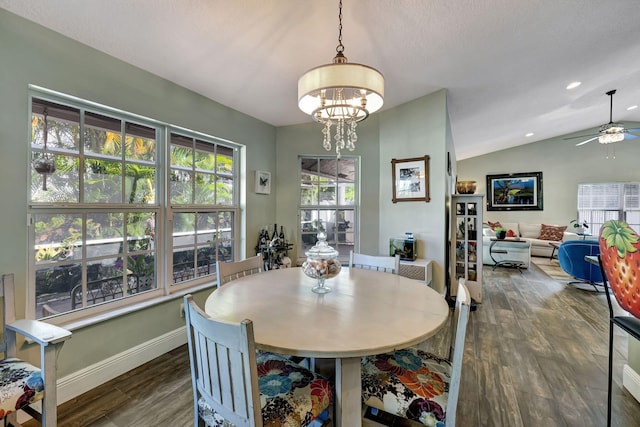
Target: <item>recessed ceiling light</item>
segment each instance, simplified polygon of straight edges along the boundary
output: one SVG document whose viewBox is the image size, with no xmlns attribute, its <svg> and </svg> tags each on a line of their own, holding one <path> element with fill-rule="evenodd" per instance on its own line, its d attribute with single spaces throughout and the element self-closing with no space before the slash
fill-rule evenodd
<svg viewBox="0 0 640 427">
<path fill-rule="evenodd" d="M 627 108 L 628 111 L 633 110 L 638 108 L 638 105 L 634 105 Z"/>
<path fill-rule="evenodd" d="M 534 135 L 534 133 L 530 132 L 526 134 L 525 133 L 525 137 L 530 137 Z"/>
<path fill-rule="evenodd" d="M 581 85 L 581 82 L 577 81 L 575 81 L 566 86 L 566 89 L 569 90 L 574 89 Z"/>
</svg>

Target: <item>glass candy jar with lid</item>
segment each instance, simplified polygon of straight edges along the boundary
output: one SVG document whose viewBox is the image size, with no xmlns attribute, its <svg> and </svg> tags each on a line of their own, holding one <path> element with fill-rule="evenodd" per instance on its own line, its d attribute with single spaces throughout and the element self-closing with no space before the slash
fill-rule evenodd
<svg viewBox="0 0 640 427">
<path fill-rule="evenodd" d="M 331 288 L 325 286 L 325 280 L 337 276 L 341 270 L 341 265 L 337 258 L 340 253 L 326 243 L 326 234 L 320 231 L 317 235 L 318 240 L 315 246 L 305 253 L 307 260 L 302 264 L 303 273 L 309 277 L 317 280 L 317 285 L 311 290 L 316 293 L 323 294 L 331 291 Z"/>
</svg>

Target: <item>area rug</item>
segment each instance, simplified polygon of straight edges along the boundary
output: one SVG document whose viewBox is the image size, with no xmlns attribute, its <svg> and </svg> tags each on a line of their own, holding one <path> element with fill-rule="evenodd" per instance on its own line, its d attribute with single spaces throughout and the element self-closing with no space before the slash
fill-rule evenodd
<svg viewBox="0 0 640 427">
<path fill-rule="evenodd" d="M 551 259 L 544 257 L 532 257 L 530 261 L 542 270 L 542 271 L 550 277 L 564 284 L 573 281 L 577 280 L 563 271 L 557 259 Z M 571 283 L 570 286 L 581 290 L 593 292 L 599 292 L 603 291 L 601 285 L 594 286 L 588 283 Z"/>
<path fill-rule="evenodd" d="M 546 274 L 550 277 L 559 281 L 569 281 L 574 279 L 563 271 L 559 264 L 558 259 L 550 259 L 546 257 L 531 257 L 531 262 L 535 264 L 538 267 Z"/>
</svg>

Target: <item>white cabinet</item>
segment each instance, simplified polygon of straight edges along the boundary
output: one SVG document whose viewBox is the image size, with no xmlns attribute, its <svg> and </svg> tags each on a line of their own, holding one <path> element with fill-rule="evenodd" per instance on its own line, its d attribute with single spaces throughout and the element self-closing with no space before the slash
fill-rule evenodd
<svg viewBox="0 0 640 427">
<path fill-rule="evenodd" d="M 398 274 L 404 277 L 407 277 L 424 283 L 430 286 L 432 279 L 432 260 L 422 259 L 418 258 L 413 261 L 407 261 L 401 260 Z"/>
<path fill-rule="evenodd" d="M 484 196 L 475 194 L 467 195 L 458 194 L 452 196 L 451 217 L 451 248 L 450 259 L 451 297 L 456 295 L 458 278 L 462 277 L 466 279 L 466 284 L 469 289 L 472 298 L 477 302 L 482 302 L 482 256 L 483 252 L 482 243 L 482 213 Z"/>
</svg>

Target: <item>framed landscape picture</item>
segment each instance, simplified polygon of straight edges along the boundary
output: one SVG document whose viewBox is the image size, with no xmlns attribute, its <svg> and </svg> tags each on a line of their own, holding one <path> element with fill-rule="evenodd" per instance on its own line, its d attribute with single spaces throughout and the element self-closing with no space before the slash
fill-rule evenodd
<svg viewBox="0 0 640 427">
<path fill-rule="evenodd" d="M 429 155 L 421 157 L 397 160 L 392 158 L 392 185 L 393 189 L 392 200 L 393 203 L 404 201 L 423 201 L 430 202 L 429 191 Z"/>
<path fill-rule="evenodd" d="M 488 175 L 486 177 L 487 199 L 487 211 L 532 210 L 543 210 L 542 179 L 542 172 L 531 172 L 529 173 L 519 173 Z"/>
</svg>

